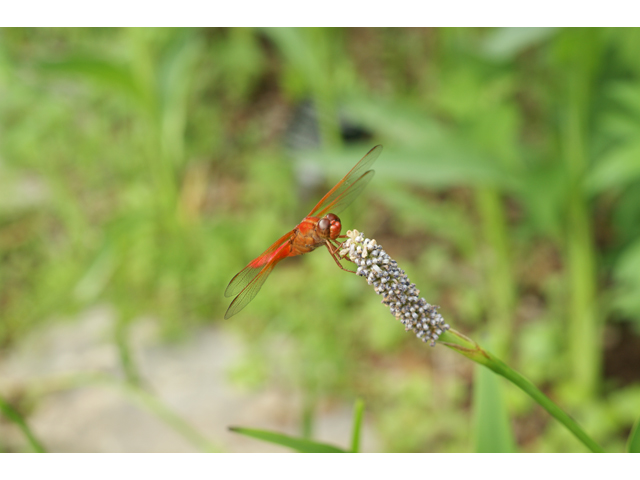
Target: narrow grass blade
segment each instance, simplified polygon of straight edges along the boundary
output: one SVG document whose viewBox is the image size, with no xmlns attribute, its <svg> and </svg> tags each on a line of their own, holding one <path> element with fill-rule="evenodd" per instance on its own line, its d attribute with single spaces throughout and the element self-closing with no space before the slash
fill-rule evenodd
<svg viewBox="0 0 640 480">
<path fill-rule="evenodd" d="M 42 453 L 46 452 L 45 448 L 35 436 L 30 429 L 22 415 L 0 396 L 0 410 L 4 415 L 8 419 L 18 426 L 19 429 L 23 432 L 32 448 L 35 452 Z"/>
<path fill-rule="evenodd" d="M 501 386 L 498 377 L 492 372 L 477 365 L 475 369 L 474 395 L 475 451 L 479 453 L 510 453 L 515 451 L 515 444 L 511 427 L 502 396 Z"/>
<path fill-rule="evenodd" d="M 364 411 L 364 401 L 361 399 L 357 399 L 355 403 L 354 408 L 353 428 L 352 433 L 351 452 L 355 453 L 359 453 L 360 443 L 360 436 L 361 430 Z"/>
<path fill-rule="evenodd" d="M 636 422 L 629 436 L 627 446 L 627 453 L 640 453 L 640 417 Z"/>
<path fill-rule="evenodd" d="M 229 430 L 247 436 L 293 449 L 303 453 L 346 453 L 346 451 L 338 447 L 331 445 L 300 438 L 293 437 L 277 433 L 264 430 L 251 429 L 239 427 L 230 427 Z"/>
</svg>

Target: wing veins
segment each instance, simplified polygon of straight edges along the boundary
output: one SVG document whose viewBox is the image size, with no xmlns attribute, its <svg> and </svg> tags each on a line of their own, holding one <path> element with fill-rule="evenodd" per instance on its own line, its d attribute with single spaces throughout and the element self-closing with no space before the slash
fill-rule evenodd
<svg viewBox="0 0 640 480">
<path fill-rule="evenodd" d="M 231 303 L 226 311 L 224 318 L 227 319 L 236 314 L 244 308 L 257 294 L 273 269 L 278 262 L 277 260 L 266 265 L 260 270 L 259 275 L 255 276 L 251 282 L 243 288 L 243 289 Z"/>
<path fill-rule="evenodd" d="M 287 241 L 291 238 L 293 231 L 290 231 L 277 240 L 260 255 L 253 260 L 238 273 L 231 280 L 224 293 L 225 298 L 235 296 L 251 283 L 269 261 L 269 256 L 275 252 Z"/>
<path fill-rule="evenodd" d="M 317 213 L 325 210 L 328 205 L 333 205 L 337 203 L 338 198 L 342 196 L 351 186 L 357 182 L 367 173 L 372 170 L 367 170 L 375 161 L 379 156 L 382 150 L 382 145 L 377 145 L 370 150 L 345 176 L 342 180 L 335 185 L 318 203 L 307 216 L 318 216 Z M 345 209 L 348 203 L 342 206 Z M 366 172 L 360 173 L 366 170 Z"/>
<path fill-rule="evenodd" d="M 372 170 L 368 170 L 351 185 L 351 188 L 343 191 L 340 196 L 335 198 L 332 202 L 325 206 L 323 209 L 316 213 L 316 216 L 321 217 L 331 212 L 337 214 L 341 212 L 352 203 L 371 180 L 376 172 Z"/>
</svg>

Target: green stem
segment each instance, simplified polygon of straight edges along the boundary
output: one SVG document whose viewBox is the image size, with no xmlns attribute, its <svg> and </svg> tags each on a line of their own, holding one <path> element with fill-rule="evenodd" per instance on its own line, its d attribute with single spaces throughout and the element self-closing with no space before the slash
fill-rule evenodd
<svg viewBox="0 0 640 480">
<path fill-rule="evenodd" d="M 354 408 L 354 414 L 353 427 L 351 447 L 351 452 L 355 453 L 359 453 L 360 443 L 360 436 L 361 430 L 364 411 L 364 403 L 362 399 L 357 399 Z"/>
<path fill-rule="evenodd" d="M 508 237 L 506 216 L 500 195 L 495 189 L 485 187 L 477 190 L 476 195 L 477 202 L 482 222 L 482 229 L 488 252 L 484 257 L 485 261 L 483 266 L 487 276 L 488 299 L 487 306 L 489 313 L 492 343 L 496 352 L 508 361 L 510 354 L 509 347 L 512 343 L 513 331 L 513 310 L 515 294 L 509 255 L 510 248 Z"/>
<path fill-rule="evenodd" d="M 34 452 L 43 453 L 47 451 L 44 447 L 32 432 L 22 415 L 0 396 L 0 411 L 21 430 L 28 440 Z"/>
<path fill-rule="evenodd" d="M 585 79 L 586 75 L 571 75 L 568 96 L 569 102 L 562 135 L 565 159 L 569 179 L 566 238 L 568 281 L 569 279 L 569 333 L 568 338 L 573 378 L 583 395 L 592 396 L 597 390 L 601 365 L 600 324 L 597 313 L 596 292 L 595 256 L 592 237 L 592 228 L 589 207 L 581 184 L 588 166 L 585 119 L 589 95 Z"/>
<path fill-rule="evenodd" d="M 311 439 L 313 435 L 314 420 L 315 414 L 315 409 L 316 405 L 315 398 L 312 393 L 307 393 L 303 404 L 302 413 L 302 438 Z"/>
<path fill-rule="evenodd" d="M 120 364 L 127 382 L 132 385 L 139 387 L 143 386 L 142 378 L 137 367 L 129 341 L 129 322 L 124 316 L 120 316 L 116 322 L 114 335 L 115 337 L 115 343 L 118 349 Z"/>
<path fill-rule="evenodd" d="M 454 330 L 450 329 L 441 335 L 439 342 L 504 377 L 526 393 L 568 429 L 579 440 L 593 452 L 604 452 L 601 446 L 591 439 L 573 419 L 545 395 L 527 379 L 487 351 L 483 349 L 474 341 Z"/>
</svg>

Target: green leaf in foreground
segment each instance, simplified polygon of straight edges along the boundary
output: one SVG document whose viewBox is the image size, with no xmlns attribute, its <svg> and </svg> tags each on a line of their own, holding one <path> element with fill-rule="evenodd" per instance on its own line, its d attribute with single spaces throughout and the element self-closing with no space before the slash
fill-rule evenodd
<svg viewBox="0 0 640 480">
<path fill-rule="evenodd" d="M 360 436 L 362 424 L 364 409 L 364 404 L 363 400 L 359 399 L 355 401 L 352 433 L 352 437 L 351 452 L 355 453 L 359 453 L 360 440 Z"/>
<path fill-rule="evenodd" d="M 627 452 L 632 453 L 640 453 L 640 417 L 636 422 L 629 436 L 627 446 Z"/>
<path fill-rule="evenodd" d="M 510 453 L 515 451 L 515 444 L 511 427 L 503 399 L 501 385 L 497 376 L 487 369 L 477 365 L 475 369 L 474 394 L 475 451 L 481 453 Z"/>
<path fill-rule="evenodd" d="M 293 437 L 277 433 L 264 430 L 251 429 L 239 427 L 228 427 L 231 431 L 271 443 L 287 447 L 303 453 L 347 453 L 342 449 L 328 444 L 316 442 L 306 439 Z"/>
</svg>

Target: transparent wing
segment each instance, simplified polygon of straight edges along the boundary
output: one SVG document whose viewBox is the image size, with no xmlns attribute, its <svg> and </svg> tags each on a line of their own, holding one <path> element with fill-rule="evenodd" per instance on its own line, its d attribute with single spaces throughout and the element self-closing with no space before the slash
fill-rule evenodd
<svg viewBox="0 0 640 480">
<path fill-rule="evenodd" d="M 269 275 L 279 260 L 278 258 L 276 261 L 269 263 L 260 270 L 258 274 L 254 276 L 251 282 L 247 285 L 244 288 L 237 297 L 233 300 L 223 318 L 227 319 L 239 312 L 255 297 Z"/>
<path fill-rule="evenodd" d="M 342 192 L 340 196 L 336 197 L 333 201 L 328 204 L 321 210 L 314 214 L 315 216 L 322 217 L 328 213 L 339 213 L 352 203 L 355 199 L 362 191 L 371 180 L 375 174 L 375 170 L 368 170 L 347 189 Z"/>
<path fill-rule="evenodd" d="M 345 209 L 357 196 L 373 177 L 374 171 L 369 169 L 382 152 L 382 145 L 377 145 L 370 150 L 347 174 L 347 175 L 326 194 L 311 211 L 308 216 L 323 216 L 327 213 L 338 213 Z"/>
<path fill-rule="evenodd" d="M 231 297 L 236 295 L 240 292 L 255 279 L 258 274 L 264 269 L 265 265 L 272 261 L 275 253 L 281 246 L 291 240 L 294 231 L 290 231 L 277 240 L 264 252 L 233 277 L 226 289 L 224 293 L 225 297 Z"/>
</svg>

